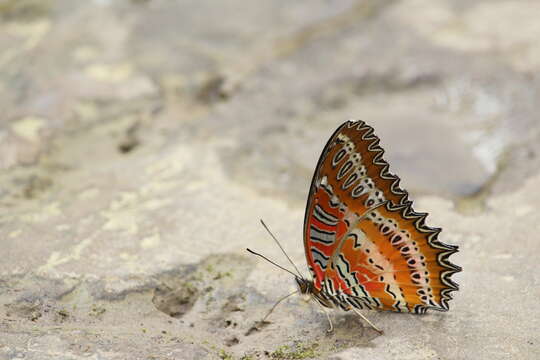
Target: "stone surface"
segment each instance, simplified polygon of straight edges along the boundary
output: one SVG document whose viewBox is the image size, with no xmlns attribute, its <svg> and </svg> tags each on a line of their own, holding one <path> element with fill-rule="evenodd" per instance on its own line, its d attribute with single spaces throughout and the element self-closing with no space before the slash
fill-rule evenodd
<svg viewBox="0 0 540 360">
<path fill-rule="evenodd" d="M 51 359 L 292 359 L 309 358 L 358 359 L 536 359 L 540 357 L 539 274 L 540 175 L 538 102 L 540 87 L 539 5 L 534 1 L 304 1 L 236 1 L 100 0 L 77 2 L 66 0 L 0 0 L 0 313 L 0 358 Z M 347 118 L 362 118 L 375 127 L 393 171 L 398 173 L 416 201 L 415 209 L 430 212 L 429 224 L 443 227 L 442 240 L 462 248 L 452 259 L 465 270 L 454 277 L 461 286 L 448 313 L 419 316 L 371 312 L 365 314 L 386 332 L 381 337 L 350 314 L 334 312 L 335 333 L 326 334 L 327 320 L 317 307 L 292 297 L 279 306 L 266 324 L 257 324 L 275 301 L 295 288 L 291 276 L 244 252 L 247 245 L 284 264 L 283 256 L 257 221 L 264 218 L 297 264 L 305 271 L 301 231 L 305 198 L 317 158 L 332 131 Z"/>
</svg>

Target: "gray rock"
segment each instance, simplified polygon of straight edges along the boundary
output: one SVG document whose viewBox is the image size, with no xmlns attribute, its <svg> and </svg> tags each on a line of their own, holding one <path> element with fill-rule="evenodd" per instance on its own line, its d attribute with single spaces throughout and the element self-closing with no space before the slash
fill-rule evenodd
<svg viewBox="0 0 540 360">
<path fill-rule="evenodd" d="M 540 7 L 533 1 L 447 1 L 256 1 L 68 1 L 0 0 L 0 304 L 0 359 L 53 359 L 299 359 L 303 358 L 338 359 L 538 359 L 540 355 L 538 304 L 540 277 L 538 230 L 540 197 L 538 108 L 540 57 L 538 18 Z M 363 119 L 375 127 L 392 168 L 411 192 L 417 211 L 429 211 L 428 224 L 443 227 L 442 241 L 461 246 L 453 261 L 465 269 L 454 277 L 461 286 L 447 313 L 420 316 L 371 312 L 365 314 L 386 332 L 382 337 L 349 313 L 333 313 L 335 332 L 327 335 L 327 320 L 316 305 L 291 296 L 263 323 L 259 321 L 279 298 L 296 289 L 291 276 L 244 252 L 248 246 L 285 265 L 285 259 L 257 221 L 263 217 L 301 270 L 306 272 L 302 241 L 303 212 L 311 175 L 325 141 L 336 127 L 349 117 Z"/>
</svg>

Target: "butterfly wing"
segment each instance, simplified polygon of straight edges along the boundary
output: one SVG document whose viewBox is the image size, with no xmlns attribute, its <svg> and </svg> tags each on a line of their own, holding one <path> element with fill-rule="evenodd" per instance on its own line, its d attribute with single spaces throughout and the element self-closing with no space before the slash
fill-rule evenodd
<svg viewBox="0 0 540 360">
<path fill-rule="evenodd" d="M 448 257 L 457 251 L 457 247 L 444 244 L 437 240 L 440 229 L 429 228 L 423 223 L 427 214 L 414 213 L 407 192 L 399 187 L 399 177 L 388 173 L 388 165 L 382 157 L 384 151 L 379 145 L 379 140 L 373 133 L 373 129 L 361 121 L 348 121 L 335 131 L 325 147 L 319 160 L 312 182 L 304 222 L 304 242 L 307 261 L 314 280 L 314 286 L 330 295 L 339 296 L 350 305 L 362 308 L 366 307 L 397 311 L 423 312 L 428 308 L 447 310 L 451 291 L 457 290 L 457 285 L 450 280 L 450 275 L 461 269 L 448 261 Z"/>
</svg>

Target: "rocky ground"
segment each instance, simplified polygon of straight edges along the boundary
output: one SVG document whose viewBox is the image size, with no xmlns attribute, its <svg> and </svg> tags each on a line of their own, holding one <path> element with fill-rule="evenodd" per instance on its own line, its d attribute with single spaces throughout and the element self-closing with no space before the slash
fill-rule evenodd
<svg viewBox="0 0 540 360">
<path fill-rule="evenodd" d="M 532 1 L 433 0 L 429 1 L 351 0 L 272 1 L 70 0 L 0 0 L 0 341 L 0 359 L 540 359 L 540 239 L 540 120 L 538 116 L 540 92 L 540 2 Z M 277 308 L 267 324 L 255 326 L 277 299 L 295 288 L 292 277 L 243 251 L 247 245 L 285 264 L 284 258 L 258 222 L 265 219 L 298 265 L 305 269 L 301 230 L 305 200 L 313 169 L 324 144 L 335 128 L 348 118 L 361 118 L 374 126 L 387 152 L 386 157 L 416 201 L 415 209 L 430 212 L 429 224 L 443 228 L 442 240 L 462 247 L 452 259 L 465 270 L 454 278 L 461 285 L 449 312 L 421 316 L 369 312 L 365 314 L 386 332 L 381 337 L 351 314 L 334 313 L 335 333 L 326 334 L 327 320 L 317 307 L 293 297 Z"/>
</svg>

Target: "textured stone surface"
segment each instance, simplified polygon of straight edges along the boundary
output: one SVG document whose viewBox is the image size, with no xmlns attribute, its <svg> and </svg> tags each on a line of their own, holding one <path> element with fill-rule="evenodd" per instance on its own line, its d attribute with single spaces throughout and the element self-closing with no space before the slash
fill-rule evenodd
<svg viewBox="0 0 540 360">
<path fill-rule="evenodd" d="M 540 124 L 538 117 L 540 54 L 540 6 L 534 1 L 302 1 L 236 1 L 100 0 L 77 2 L 66 0 L 0 0 L 0 347 L 0 359 L 175 359 L 333 358 L 338 359 L 536 359 L 540 357 L 539 276 L 540 172 Z M 454 277 L 461 286 L 448 313 L 417 316 L 388 313 L 365 313 L 386 332 L 381 337 L 350 314 L 334 313 L 335 332 L 328 335 L 326 319 L 316 306 L 293 297 L 276 309 L 269 324 L 254 327 L 277 299 L 295 289 L 291 277 L 244 252 L 247 245 L 285 264 L 284 258 L 257 221 L 264 217 L 296 263 L 305 270 L 301 233 L 305 198 L 315 163 L 329 135 L 347 118 L 361 118 L 375 127 L 392 167 L 415 198 L 417 210 L 430 212 L 429 224 L 443 227 L 442 240 L 462 247 L 452 259 L 465 270 Z"/>
</svg>

